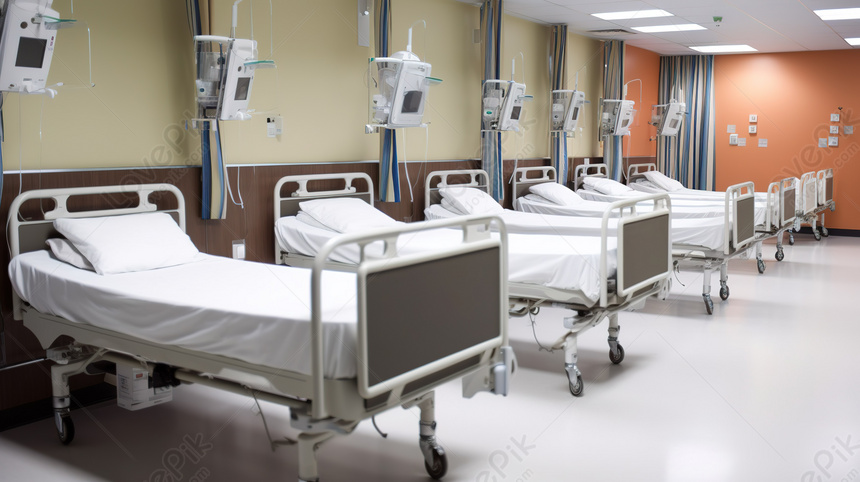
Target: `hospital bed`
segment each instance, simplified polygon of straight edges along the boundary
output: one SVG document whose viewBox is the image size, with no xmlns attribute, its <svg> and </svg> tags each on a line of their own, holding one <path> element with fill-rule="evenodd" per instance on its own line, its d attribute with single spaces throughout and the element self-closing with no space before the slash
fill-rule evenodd
<svg viewBox="0 0 860 482">
<path fill-rule="evenodd" d="M 696 208 L 712 213 L 703 219 L 711 223 L 702 223 L 702 237 L 698 238 L 693 234 L 681 237 L 676 235 L 675 224 L 702 220 L 696 219 L 673 219 L 672 256 L 675 269 L 701 269 L 703 273 L 703 300 L 708 314 L 713 314 L 713 302 L 710 295 L 711 287 L 710 279 L 712 271 L 720 269 L 720 299 L 727 300 L 730 294 L 727 269 L 729 260 L 748 256 L 751 248 L 755 245 L 755 218 L 753 190 L 752 182 L 729 187 L 724 196 L 722 205 L 717 209 L 713 203 L 706 203 Z M 524 168 L 517 173 L 514 189 L 515 203 L 519 204 L 518 196 L 523 198 L 533 185 L 554 181 L 554 172 L 551 167 L 540 167 L 535 169 Z M 579 182 L 587 175 L 605 176 L 605 166 L 601 164 L 578 165 L 574 178 Z M 717 238 L 711 235 L 713 227 L 714 223 L 721 235 Z M 623 197 L 634 202 L 644 193 Z M 532 208 L 539 212 L 541 208 L 541 203 L 531 203 Z M 759 267 L 762 272 L 763 261 L 759 258 Z M 670 207 L 673 211 L 678 208 L 673 202 Z M 533 172 L 537 172 L 539 176 L 529 176 Z M 552 207 L 549 212 L 560 212 Z"/>
<path fill-rule="evenodd" d="M 671 273 L 668 242 L 669 212 L 664 209 L 645 214 L 626 211 L 617 222 L 617 236 L 607 235 L 608 215 L 602 219 L 602 235 L 593 237 L 526 234 L 508 234 L 504 222 L 498 222 L 491 236 L 508 239 L 508 313 L 513 316 L 535 316 L 543 305 L 562 308 L 575 312 L 563 320 L 565 332 L 554 345 L 553 349 L 563 349 L 569 389 L 574 396 L 581 396 L 584 386 L 577 362 L 577 335 L 609 319 L 609 356 L 612 363 L 619 364 L 624 358 L 624 349 L 618 341 L 619 330 L 618 312 L 641 307 L 649 295 L 660 293 Z M 291 176 L 280 179 L 275 188 L 275 226 L 279 263 L 301 266 L 336 232 L 327 227 L 304 221 L 300 204 L 310 200 L 355 197 L 372 206 L 374 193 L 369 176 L 362 174 L 333 174 L 329 175 Z M 421 251 L 429 246 L 448 244 L 451 236 L 462 236 L 447 230 L 435 230 L 410 238 L 403 238 L 400 249 L 408 252 Z M 343 250 L 338 253 L 341 270 L 361 260 L 357 253 Z M 328 183 L 339 180 L 338 187 L 319 187 L 319 183 Z M 461 303 L 474 304 L 469 294 Z M 613 209 L 621 211 L 626 204 L 620 204 Z M 437 283 L 447 283 L 449 279 L 440 279 Z"/>
<path fill-rule="evenodd" d="M 755 193 L 757 211 L 764 207 L 764 220 L 757 216 L 756 223 L 757 242 L 756 247 L 756 258 L 760 274 L 764 269 L 764 265 L 761 259 L 761 241 L 771 238 L 776 238 L 775 260 L 780 261 L 784 259 L 783 239 L 785 233 L 789 233 L 789 244 L 794 244 L 794 239 L 791 231 L 799 226 L 798 213 L 796 212 L 798 187 L 798 180 L 792 176 L 775 182 L 771 182 L 764 193 Z M 659 173 L 654 163 L 628 165 L 626 176 L 628 186 L 638 191 L 645 192 L 667 192 L 666 188 L 650 181 L 646 177 L 648 172 Z M 686 199 L 720 199 L 724 193 L 712 191 L 697 190 L 680 187 L 669 192 L 673 199 L 681 200 Z"/>
<path fill-rule="evenodd" d="M 434 387 L 451 380 L 463 379 L 463 396 L 470 397 L 482 390 L 507 395 L 513 355 L 507 343 L 506 248 L 504 238 L 483 237 L 477 230 L 493 220 L 487 217 L 404 226 L 336 237 L 321 247 L 310 269 L 268 265 L 200 254 L 193 262 L 164 268 L 103 276 L 60 261 L 45 249 L 46 239 L 59 237 L 53 221 L 136 220 L 145 215 L 171 216 L 185 235 L 185 203 L 178 188 L 167 184 L 35 190 L 18 195 L 10 209 L 8 233 L 12 258 L 9 270 L 13 285 L 14 316 L 33 332 L 55 363 L 51 369 L 54 416 L 60 440 L 67 445 L 74 437 L 68 380 L 71 375 L 91 372 L 94 363 L 103 361 L 145 368 L 157 386 L 197 383 L 289 407 L 292 426 L 298 430 L 298 470 L 300 481 L 318 481 L 316 448 L 334 435 L 351 433 L 361 421 L 392 407 L 420 407 L 419 444 L 429 476 L 440 479 L 447 470 L 447 457 L 435 438 Z M 393 242 L 401 236 L 439 227 L 467 233 L 455 242 L 420 253 L 405 254 L 391 248 L 378 257 L 363 256 L 354 273 L 332 272 L 322 269 L 333 251 L 348 245 L 362 252 L 375 241 Z M 70 202 L 93 197 L 133 197 L 130 207 L 72 211 Z M 49 348 L 62 335 L 75 340 L 68 346 Z M 459 273 L 441 285 L 433 281 L 453 269 Z M 450 309 L 466 291 L 474 302 Z M 39 205 L 55 206 L 41 215 Z M 127 257 L 137 254 L 131 245 Z"/>
<path fill-rule="evenodd" d="M 810 172 L 803 174 L 799 182 L 800 186 L 801 200 L 798 204 L 797 213 L 798 222 L 793 231 L 799 231 L 801 224 L 809 225 L 816 240 L 820 241 L 822 236 L 826 237 L 830 234 L 824 225 L 826 210 L 835 211 L 835 203 L 833 199 L 833 169 L 827 169 L 816 172 Z M 789 242 L 793 244 L 793 237 Z M 818 216 L 821 218 L 819 223 Z"/>
</svg>

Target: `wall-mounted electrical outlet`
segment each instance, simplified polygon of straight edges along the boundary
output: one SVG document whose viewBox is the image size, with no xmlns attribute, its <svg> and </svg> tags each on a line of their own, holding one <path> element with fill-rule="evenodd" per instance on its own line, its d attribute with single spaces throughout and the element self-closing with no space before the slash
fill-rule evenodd
<svg viewBox="0 0 860 482">
<path fill-rule="evenodd" d="M 245 242 L 244 238 L 240 240 L 234 240 L 232 243 L 232 257 L 235 259 L 239 259 L 244 260 L 246 256 Z"/>
<path fill-rule="evenodd" d="M 267 137 L 273 138 L 281 136 L 283 132 L 283 119 L 280 115 L 275 117 L 267 117 Z"/>
</svg>

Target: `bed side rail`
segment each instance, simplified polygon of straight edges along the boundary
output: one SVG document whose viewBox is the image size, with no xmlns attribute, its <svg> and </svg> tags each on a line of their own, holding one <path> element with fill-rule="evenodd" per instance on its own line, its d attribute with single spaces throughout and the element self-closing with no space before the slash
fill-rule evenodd
<svg viewBox="0 0 860 482">
<path fill-rule="evenodd" d="M 472 187 L 477 188 L 489 193 L 489 177 L 486 171 L 478 169 L 474 170 L 458 170 L 436 171 L 430 173 L 425 180 L 425 210 L 434 204 L 441 204 L 441 199 L 440 188 L 453 186 L 458 187 Z"/>
<path fill-rule="evenodd" d="M 583 179 L 590 176 L 595 177 L 608 177 L 608 167 L 604 164 L 583 164 L 576 166 L 574 173 L 574 185 L 576 190 L 580 189 Z"/>
<path fill-rule="evenodd" d="M 818 191 L 816 183 L 816 172 L 808 172 L 803 174 L 799 182 L 801 201 L 797 208 L 798 215 L 805 216 L 813 213 L 816 207 L 817 207 Z"/>
<path fill-rule="evenodd" d="M 110 216 L 161 211 L 170 214 L 185 232 L 186 225 L 184 196 L 176 186 L 169 184 L 136 184 L 132 185 L 98 186 L 33 190 L 23 192 L 14 199 L 10 207 L 7 225 L 7 234 L 11 258 L 26 252 L 45 249 L 45 240 L 60 235 L 53 229 L 53 220 L 60 218 L 77 218 Z M 74 197 L 104 194 L 123 194 L 136 196 L 138 204 L 128 207 L 73 211 L 69 211 L 69 200 Z M 44 212 L 42 219 L 26 219 L 21 211 L 23 204 L 31 200 L 53 200 L 54 208 Z M 173 194 L 177 202 L 177 208 L 159 210 L 156 204 L 150 201 L 149 196 L 157 192 L 167 192 Z M 21 300 L 12 290 L 14 319 L 22 319 Z"/>
<path fill-rule="evenodd" d="M 644 177 L 644 173 L 650 171 L 656 171 L 656 163 L 640 163 L 638 164 L 633 164 L 629 165 L 627 169 L 625 178 L 628 185 L 632 182 L 639 178 Z"/>
<path fill-rule="evenodd" d="M 823 206 L 833 201 L 833 168 L 829 168 L 817 172 L 816 177 L 817 177 L 818 195 L 818 205 Z"/>
<path fill-rule="evenodd" d="M 601 232 L 602 244 L 600 270 L 601 281 L 600 304 L 603 308 L 608 306 L 608 250 L 607 242 L 610 221 L 617 211 L 617 250 L 616 291 L 619 296 L 628 296 L 646 287 L 671 276 L 672 262 L 671 223 L 671 201 L 667 193 L 640 196 L 612 203 L 603 214 Z M 653 202 L 651 211 L 641 212 L 642 204 L 649 201 Z"/>
<path fill-rule="evenodd" d="M 274 189 L 274 226 L 281 217 L 288 216 L 294 216 L 299 210 L 299 203 L 313 199 L 337 197 L 355 197 L 363 200 L 373 206 L 374 202 L 374 187 L 370 176 L 364 173 L 341 173 L 285 176 L 278 180 Z M 343 187 L 336 189 L 310 189 L 308 184 L 312 181 L 339 181 L 343 182 Z M 281 249 L 275 242 L 275 257 L 276 263 L 281 264 Z M 360 190 L 354 184 L 354 180 L 363 180 L 366 184 L 367 190 Z M 289 184 L 297 184 L 296 188 L 285 195 L 282 193 L 284 186 Z"/>
<path fill-rule="evenodd" d="M 311 274 L 312 418 L 320 419 L 327 416 L 323 378 L 322 277 L 328 258 L 340 245 L 357 244 L 363 248 L 381 240 L 386 246 L 382 258 L 367 259 L 363 256 L 358 268 L 358 390 L 363 397 L 370 398 L 387 392 L 402 393 L 409 386 L 433 383 L 433 375 L 450 371 L 488 351 L 507 346 L 507 259 L 506 230 L 500 218 L 493 216 L 469 216 L 411 224 L 395 229 L 382 229 L 339 236 L 327 242 L 315 258 Z M 401 235 L 441 228 L 462 229 L 462 243 L 422 253 L 405 255 L 397 254 L 397 238 Z M 493 367 L 493 390 L 505 392 L 509 370 L 502 364 Z M 501 236 L 491 238 L 490 225 L 496 223 Z M 421 343 L 410 343 L 417 335 Z M 416 289 L 417 285 L 433 291 Z"/>
<path fill-rule="evenodd" d="M 555 168 L 551 166 L 539 166 L 535 167 L 525 167 L 516 169 L 515 175 L 513 181 L 512 188 L 514 200 L 529 194 L 529 187 L 533 185 L 557 181 L 557 177 Z M 537 172 L 538 176 L 532 176 Z"/>
<path fill-rule="evenodd" d="M 730 186 L 726 191 L 725 199 L 724 246 L 724 254 L 728 255 L 744 248 L 755 240 L 755 195 L 753 182 L 747 182 Z"/>
</svg>

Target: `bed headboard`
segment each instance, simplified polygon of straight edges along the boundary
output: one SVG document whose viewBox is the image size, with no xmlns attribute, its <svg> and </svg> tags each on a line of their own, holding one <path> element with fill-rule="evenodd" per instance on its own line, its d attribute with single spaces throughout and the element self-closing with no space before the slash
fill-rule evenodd
<svg viewBox="0 0 860 482">
<path fill-rule="evenodd" d="M 586 177 L 607 177 L 608 170 L 606 164 L 583 164 L 576 167 L 574 171 L 574 187 L 576 191 L 582 187 L 582 180 Z"/>
<path fill-rule="evenodd" d="M 519 168 L 516 170 L 512 187 L 514 201 L 520 197 L 529 194 L 529 188 L 533 185 L 557 181 L 557 177 L 555 168 L 551 166 L 540 166 L 536 167 L 531 167 Z M 537 176 L 528 177 L 536 172 Z"/>
<path fill-rule="evenodd" d="M 727 219 L 725 223 L 725 236 L 724 253 L 728 254 L 742 249 L 755 240 L 755 231 L 756 227 L 755 216 L 755 194 L 753 181 L 730 186 L 726 191 L 725 206 L 725 214 Z"/>
<path fill-rule="evenodd" d="M 819 191 L 818 196 L 818 204 L 821 206 L 825 205 L 833 201 L 833 168 L 822 170 L 817 172 L 818 188 Z"/>
<path fill-rule="evenodd" d="M 817 206 L 819 197 L 817 183 L 817 173 L 813 171 L 802 174 L 799 184 L 800 186 L 799 192 L 801 200 L 797 207 L 798 212 L 805 215 L 813 212 Z"/>
<path fill-rule="evenodd" d="M 451 170 L 449 171 L 439 171 L 431 172 L 427 177 L 425 183 L 425 209 L 432 205 L 441 203 L 441 195 L 438 190 L 443 187 L 453 186 L 462 187 L 474 187 L 489 193 L 489 177 L 485 170 Z"/>
<path fill-rule="evenodd" d="M 25 191 L 14 199 L 9 209 L 8 228 L 7 234 L 12 257 L 28 252 L 46 249 L 46 239 L 61 237 L 53 226 L 53 220 L 60 218 L 76 218 L 99 217 L 151 212 L 165 212 L 172 216 L 184 232 L 186 228 L 184 196 L 177 187 L 169 184 L 146 184 L 141 185 L 91 186 L 87 187 L 48 189 Z M 69 210 L 69 202 L 71 198 L 90 196 L 106 197 L 112 194 L 119 194 L 126 198 L 122 207 L 111 207 L 88 210 L 84 209 Z M 38 211 L 39 218 L 25 218 L 32 212 L 23 213 L 22 208 L 26 202 L 35 200 L 52 201 L 53 207 L 45 211 Z M 163 192 L 170 193 L 176 198 L 176 208 L 160 209 L 150 199 L 150 195 Z M 15 319 L 21 319 L 21 301 L 13 291 L 13 306 Z"/>
<path fill-rule="evenodd" d="M 650 171 L 656 171 L 656 164 L 652 163 L 641 163 L 639 164 L 633 164 L 629 165 L 626 174 L 626 182 L 628 185 L 640 178 L 645 177 L 643 173 Z"/>
</svg>

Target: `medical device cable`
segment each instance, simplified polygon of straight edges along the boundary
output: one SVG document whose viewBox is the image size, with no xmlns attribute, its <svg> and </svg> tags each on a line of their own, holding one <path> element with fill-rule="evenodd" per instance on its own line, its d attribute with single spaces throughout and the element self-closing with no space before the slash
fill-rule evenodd
<svg viewBox="0 0 860 482">
<path fill-rule="evenodd" d="M 545 351 L 549 353 L 553 353 L 558 350 L 555 348 L 548 348 L 543 345 L 538 339 L 536 332 L 536 315 L 540 310 L 538 307 L 536 312 L 529 311 L 529 317 L 533 333 L 534 339 L 539 348 L 539 351 Z"/>
<path fill-rule="evenodd" d="M 413 187 L 410 180 L 408 166 L 406 160 L 406 155 L 407 151 L 406 147 L 407 143 L 406 134 L 406 128 L 402 129 L 403 137 L 403 155 L 402 159 L 406 176 L 407 185 L 409 188 L 410 202 L 414 205 Z"/>
<path fill-rule="evenodd" d="M 272 439 L 265 415 L 260 404 L 258 399 L 256 395 L 256 390 L 249 390 L 255 402 L 263 423 L 267 438 L 269 441 L 272 452 L 275 452 L 279 445 L 293 445 L 297 443 L 296 441 L 285 437 L 285 441 L 276 441 Z"/>
<path fill-rule="evenodd" d="M 387 438 L 389 434 L 385 432 L 382 431 L 377 424 L 375 417 L 377 415 L 373 415 L 371 418 L 373 426 L 376 430 L 383 438 Z"/>
<path fill-rule="evenodd" d="M 235 200 L 230 183 L 226 163 L 224 164 L 221 149 L 221 133 L 220 126 L 217 132 L 217 140 L 219 151 L 219 159 L 221 159 L 221 163 L 223 170 L 224 181 L 226 185 L 230 198 L 234 205 L 238 206 L 244 210 L 244 205 L 241 194 L 239 182 L 239 171 L 240 167 L 237 166 L 237 191 L 240 202 L 238 204 Z"/>
</svg>

